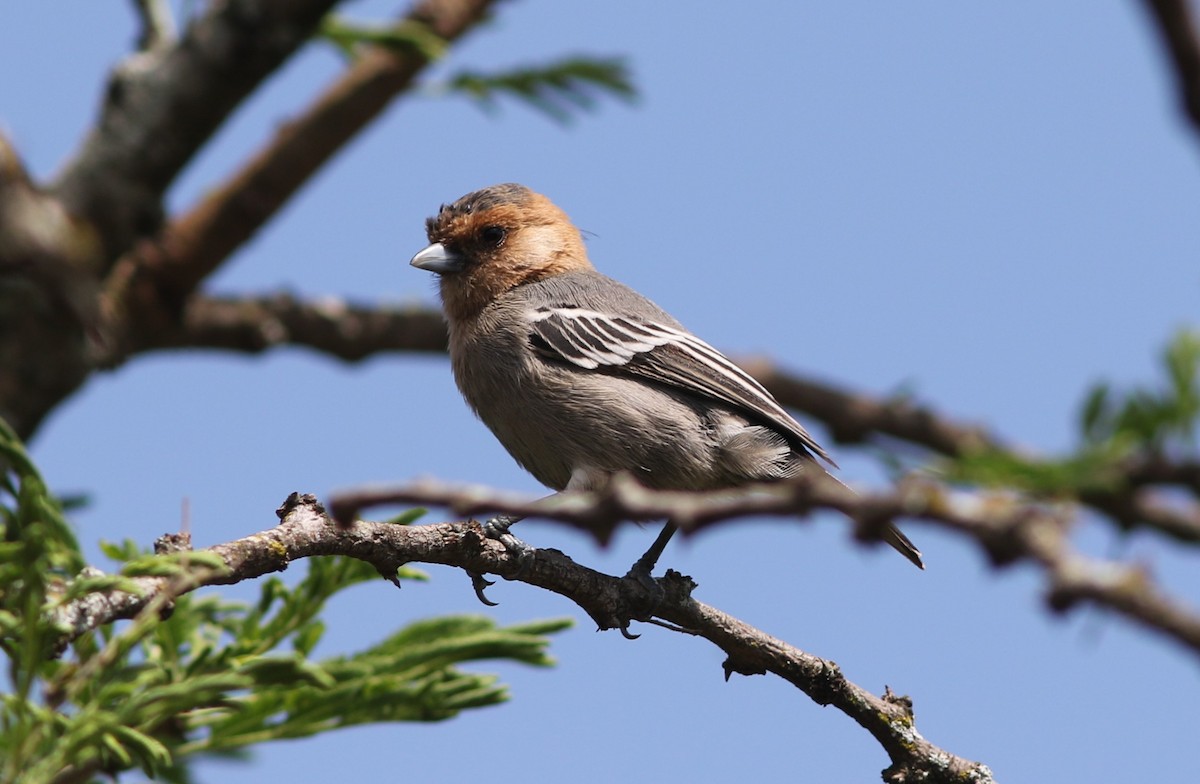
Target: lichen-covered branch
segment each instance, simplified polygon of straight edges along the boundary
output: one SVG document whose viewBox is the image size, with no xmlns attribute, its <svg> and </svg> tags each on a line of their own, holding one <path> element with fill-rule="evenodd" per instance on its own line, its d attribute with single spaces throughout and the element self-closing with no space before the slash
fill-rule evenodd
<svg viewBox="0 0 1200 784">
<path fill-rule="evenodd" d="M 294 561 L 311 556 L 344 555 L 370 562 L 387 578 L 408 561 L 458 566 L 474 573 L 497 573 L 559 594 L 578 604 L 604 629 L 624 626 L 630 618 L 660 618 L 691 634 L 708 640 L 726 652 L 725 676 L 773 673 L 799 689 L 820 705 L 832 705 L 868 731 L 881 745 L 892 763 L 883 773 L 888 782 L 990 782 L 994 780 L 988 766 L 960 758 L 924 739 L 917 730 L 910 700 L 887 692 L 882 698 L 850 682 L 835 663 L 800 650 L 691 597 L 695 584 L 688 578 L 673 572 L 660 581 L 665 592 L 650 615 L 647 590 L 634 580 L 605 575 L 578 564 L 558 551 L 538 550 L 530 561 L 522 564 L 499 543 L 485 537 L 476 523 L 449 523 L 407 526 L 358 522 L 347 528 L 336 527 L 313 497 L 293 494 L 278 511 L 280 525 L 239 540 L 208 548 L 225 562 L 225 572 L 209 572 L 194 584 L 230 584 L 285 569 Z M 88 596 L 59 609 L 59 619 L 77 636 L 87 629 L 134 615 L 168 589 L 167 578 L 140 578 L 141 595 L 113 593 L 98 602 Z"/>
</svg>

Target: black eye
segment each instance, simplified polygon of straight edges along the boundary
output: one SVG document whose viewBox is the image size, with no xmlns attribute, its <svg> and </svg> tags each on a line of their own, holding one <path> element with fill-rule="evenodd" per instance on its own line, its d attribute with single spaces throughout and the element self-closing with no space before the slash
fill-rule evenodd
<svg viewBox="0 0 1200 784">
<path fill-rule="evenodd" d="M 503 227 L 493 225 L 485 227 L 481 230 L 480 235 L 481 239 L 487 244 L 493 247 L 498 247 L 504 242 L 507 232 Z"/>
</svg>

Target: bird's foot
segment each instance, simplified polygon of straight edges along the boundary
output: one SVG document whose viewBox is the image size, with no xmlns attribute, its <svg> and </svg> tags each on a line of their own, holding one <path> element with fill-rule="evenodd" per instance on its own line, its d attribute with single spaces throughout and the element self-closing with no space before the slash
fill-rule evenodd
<svg viewBox="0 0 1200 784">
<path fill-rule="evenodd" d="M 644 556 L 633 564 L 623 579 L 633 580 L 649 594 L 657 605 L 663 597 L 663 589 L 652 575 L 652 571 L 655 564 L 648 561 Z"/>
<path fill-rule="evenodd" d="M 497 516 L 485 522 L 481 526 L 486 537 L 500 542 L 509 554 L 515 557 L 517 564 L 517 569 L 509 579 L 514 579 L 522 576 L 528 571 L 535 559 L 536 549 L 510 533 L 510 527 L 521 519 L 504 516 Z"/>
<path fill-rule="evenodd" d="M 627 615 L 619 618 L 615 626 L 626 639 L 637 639 L 640 635 L 629 632 L 630 625 L 634 620 L 663 627 L 672 631 L 694 635 L 698 632 L 654 616 L 667 601 L 669 597 L 690 597 L 697 584 L 693 579 L 672 569 L 668 569 L 662 578 L 654 578 L 643 558 L 636 562 L 623 579 L 637 584 L 640 589 L 640 596 L 633 598 L 632 602 L 635 606 Z"/>
<path fill-rule="evenodd" d="M 622 635 L 627 639 L 637 639 L 640 635 L 629 632 L 629 625 L 634 619 L 645 622 L 651 620 L 654 613 L 661 604 L 665 597 L 665 591 L 658 581 L 652 575 L 653 564 L 644 556 L 632 566 L 623 579 L 631 581 L 637 584 L 641 590 L 642 596 L 638 602 L 638 612 L 630 618 L 625 619 L 618 627 Z"/>
<path fill-rule="evenodd" d="M 481 525 L 485 537 L 500 542 L 508 553 L 514 557 L 517 563 L 517 569 L 510 575 L 501 575 L 510 580 L 518 579 L 527 573 L 535 559 L 536 549 L 510 533 L 510 527 L 521 519 L 499 516 L 488 520 Z M 477 598 L 488 607 L 498 605 L 486 597 L 485 590 L 495 583 L 484 578 L 482 573 L 468 571 Z"/>
<path fill-rule="evenodd" d="M 629 620 L 638 620 L 649 621 L 666 596 L 662 586 L 651 574 L 668 543 L 676 531 L 676 527 L 672 523 L 668 522 L 645 553 L 637 560 L 623 578 L 637 583 L 643 591 L 644 598 L 640 603 L 642 612 L 621 624 L 620 628 L 622 635 L 629 639 L 636 639 L 638 635 L 631 634 L 628 630 Z"/>
</svg>

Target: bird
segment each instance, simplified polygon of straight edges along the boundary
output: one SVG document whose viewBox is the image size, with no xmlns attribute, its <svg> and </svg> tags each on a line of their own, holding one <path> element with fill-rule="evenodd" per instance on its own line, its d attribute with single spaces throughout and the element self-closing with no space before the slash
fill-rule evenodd
<svg viewBox="0 0 1200 784">
<path fill-rule="evenodd" d="M 828 476 L 820 460 L 836 468 L 833 459 L 760 383 L 642 294 L 594 269 L 580 231 L 552 200 L 517 183 L 504 183 L 477 190 L 445 205 L 425 223 L 428 245 L 413 256 L 410 265 L 436 274 L 449 335 L 449 353 L 455 382 L 467 403 L 518 463 L 553 491 L 602 490 L 616 474 L 628 473 L 648 488 L 672 490 L 720 490 L 750 483 L 778 481 L 814 470 Z M 645 583 L 676 527 L 669 520 L 651 547 L 629 572 Z M 916 566 L 924 568 L 919 549 L 890 523 L 880 536 Z M 496 518 L 501 539 L 513 518 Z"/>
</svg>

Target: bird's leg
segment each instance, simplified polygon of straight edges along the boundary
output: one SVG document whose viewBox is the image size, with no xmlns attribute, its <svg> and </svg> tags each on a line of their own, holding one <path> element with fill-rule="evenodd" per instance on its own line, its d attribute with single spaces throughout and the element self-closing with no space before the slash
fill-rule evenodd
<svg viewBox="0 0 1200 784">
<path fill-rule="evenodd" d="M 668 521 L 660 532 L 655 540 L 647 550 L 633 565 L 625 577 L 634 579 L 653 594 L 661 594 L 661 590 L 652 577 L 652 572 L 665 548 L 677 530 L 676 526 Z"/>
<path fill-rule="evenodd" d="M 633 565 L 624 578 L 636 581 L 649 595 L 649 604 L 645 617 L 649 618 L 664 598 L 664 590 L 652 576 L 652 572 L 665 548 L 677 530 L 676 526 L 668 521 L 649 548 Z M 628 628 L 630 619 L 626 619 L 619 628 L 625 639 L 637 639 L 639 635 L 631 633 Z"/>
<path fill-rule="evenodd" d="M 486 521 L 481 525 L 485 537 L 500 542 L 509 554 L 517 559 L 517 571 L 509 579 L 519 578 L 530 568 L 537 550 L 510 533 L 509 528 L 524 518 L 505 516 L 497 516 Z M 493 606 L 497 604 L 486 597 L 484 591 L 495 583 L 484 578 L 482 573 L 467 570 L 477 597 L 484 605 Z"/>
</svg>

